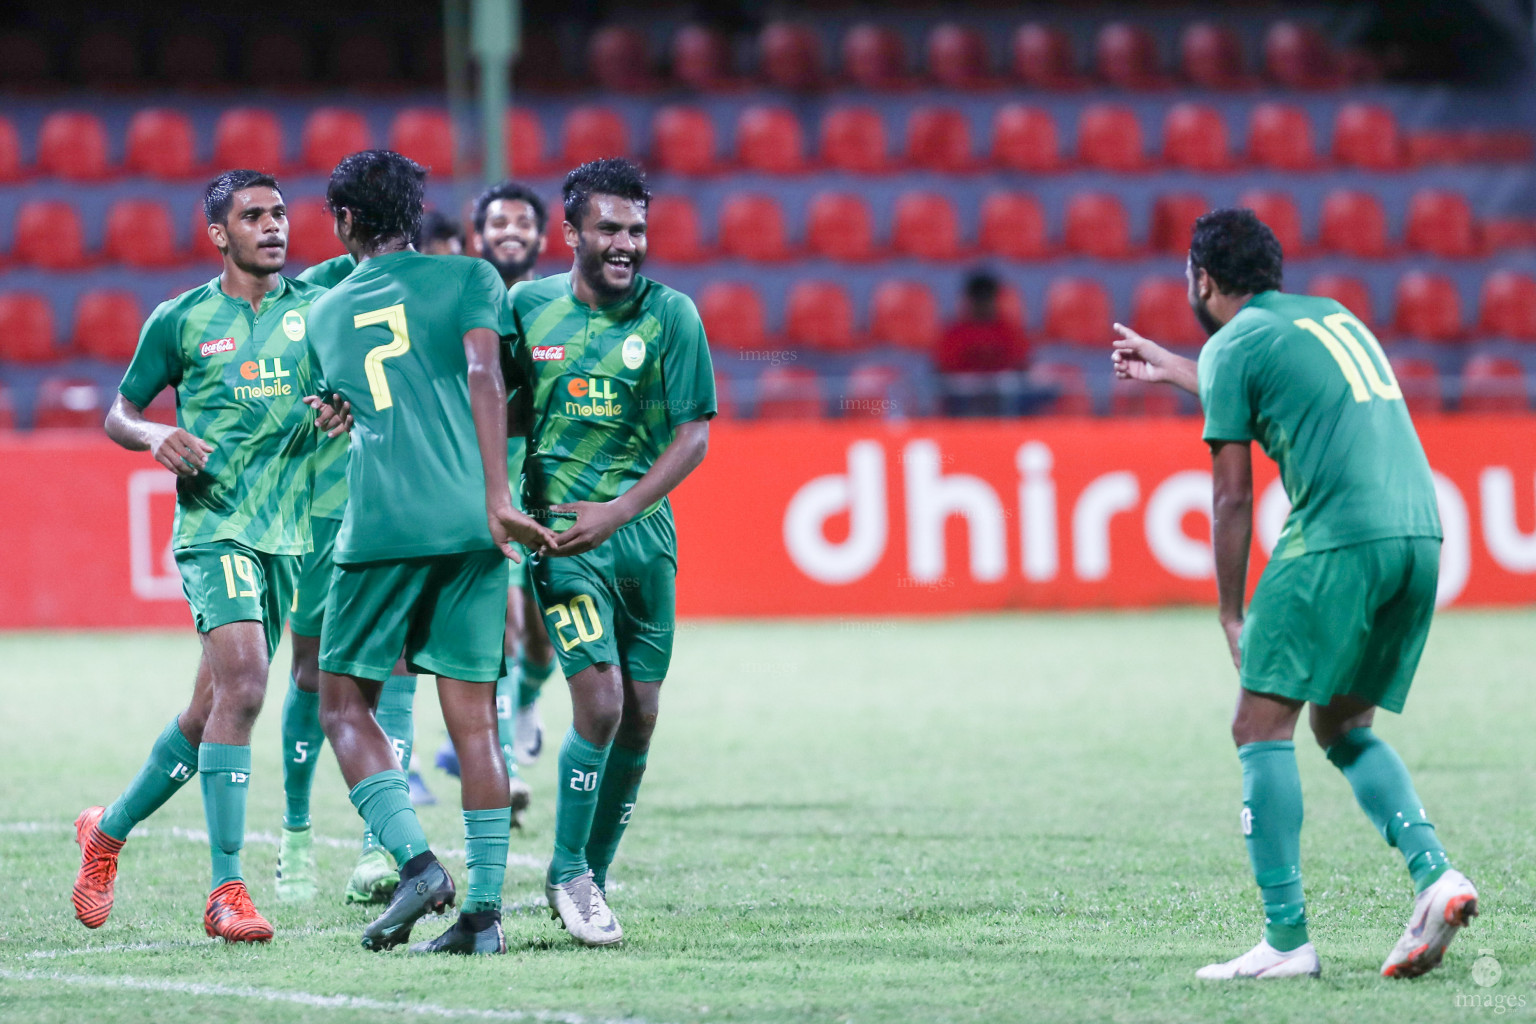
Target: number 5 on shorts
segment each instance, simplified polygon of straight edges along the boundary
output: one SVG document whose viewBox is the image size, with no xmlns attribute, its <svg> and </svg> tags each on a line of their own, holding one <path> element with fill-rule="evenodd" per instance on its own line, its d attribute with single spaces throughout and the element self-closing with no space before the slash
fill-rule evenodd
<svg viewBox="0 0 1536 1024">
<path fill-rule="evenodd" d="M 590 643 L 603 637 L 602 623 L 594 601 L 588 594 L 578 594 L 567 604 L 552 605 L 545 613 L 547 617 L 554 616 L 552 631 L 559 639 L 563 650 L 569 651 L 580 642 Z M 564 629 L 574 626 L 576 636 L 566 636 Z"/>
</svg>

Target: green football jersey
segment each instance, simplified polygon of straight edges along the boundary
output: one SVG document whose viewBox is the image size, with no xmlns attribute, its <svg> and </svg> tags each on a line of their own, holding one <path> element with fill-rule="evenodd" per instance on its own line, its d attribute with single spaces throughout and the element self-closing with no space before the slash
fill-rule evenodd
<svg viewBox="0 0 1536 1024">
<path fill-rule="evenodd" d="M 314 459 L 314 477 L 311 516 L 319 518 L 341 519 L 347 499 L 346 483 L 348 439 L 346 435 L 329 439 L 322 432 L 319 436 L 319 447 Z M 343 255 L 310 267 L 301 273 L 298 279 L 330 289 L 343 280 L 358 266 L 351 255 Z"/>
<path fill-rule="evenodd" d="M 316 301 L 311 313 L 311 338 L 324 386 L 350 401 L 355 422 L 350 435 L 347 476 L 349 494 L 336 543 L 335 562 L 349 565 L 494 548 L 485 514 L 484 473 L 470 406 L 463 335 L 474 327 L 499 331 L 508 294 L 494 268 L 483 260 L 459 256 L 428 256 L 407 249 L 366 260 L 347 278 Z"/>
<path fill-rule="evenodd" d="M 316 390 L 307 327 L 312 302 L 323 289 L 286 278 L 262 300 L 259 311 L 223 291 L 217 278 L 158 306 L 146 322 L 119 392 L 142 410 L 166 387 L 176 388 L 178 426 L 214 446 L 204 469 L 194 477 L 178 477 L 174 544 L 178 549 L 218 540 L 233 540 L 269 554 L 303 554 L 312 546 L 309 522 L 311 459 L 318 435 L 312 412 L 301 400 Z"/>
<path fill-rule="evenodd" d="M 1256 296 L 1203 347 L 1198 364 L 1200 396 L 1205 413 L 1205 440 L 1257 441 L 1278 466 L 1292 509 L 1273 555 L 1279 559 L 1386 537 L 1442 536 L 1431 471 L 1386 355 L 1369 329 L 1335 300 L 1269 291 Z"/>
<path fill-rule="evenodd" d="M 568 273 L 517 285 L 510 291 L 510 322 L 502 332 L 510 337 L 513 370 L 530 429 L 523 472 L 524 508 L 546 512 L 551 505 L 577 501 L 608 501 L 625 492 L 647 472 L 670 443 L 678 425 L 716 414 L 716 395 L 711 360 L 702 323 L 693 302 L 684 294 L 640 276 L 628 298 L 596 311 L 574 298 Z M 574 518 L 556 519 L 551 528 L 564 529 Z"/>
</svg>

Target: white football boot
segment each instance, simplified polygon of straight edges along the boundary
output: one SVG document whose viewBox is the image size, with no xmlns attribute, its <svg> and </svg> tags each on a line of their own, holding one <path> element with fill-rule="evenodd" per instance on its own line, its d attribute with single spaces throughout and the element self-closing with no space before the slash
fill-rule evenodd
<svg viewBox="0 0 1536 1024">
<path fill-rule="evenodd" d="M 1273 979 L 1305 976 L 1320 977 L 1320 962 L 1314 946 L 1309 942 L 1290 951 L 1282 952 L 1275 949 L 1264 939 L 1259 944 L 1245 954 L 1227 962 L 1211 964 L 1198 970 L 1195 977 L 1202 980 L 1231 980 L 1244 978 Z"/>
<path fill-rule="evenodd" d="M 593 874 L 590 870 L 561 885 L 546 884 L 546 894 L 552 914 L 579 943 L 589 946 L 604 946 L 616 944 L 622 940 L 622 929 L 607 904 L 601 890 L 596 886 Z"/>
<path fill-rule="evenodd" d="M 1478 893 L 1470 880 L 1454 869 L 1448 869 L 1431 885 L 1418 895 L 1408 926 L 1383 965 L 1381 972 L 1384 977 L 1411 978 L 1424 974 L 1439 965 L 1446 949 L 1460 929 L 1468 925 L 1478 913 Z"/>
<path fill-rule="evenodd" d="M 518 708 L 515 713 L 513 746 L 517 763 L 524 766 L 531 765 L 536 762 L 542 752 L 544 735 L 543 724 L 538 708 L 538 702 L 536 701 L 526 706 Z"/>
</svg>

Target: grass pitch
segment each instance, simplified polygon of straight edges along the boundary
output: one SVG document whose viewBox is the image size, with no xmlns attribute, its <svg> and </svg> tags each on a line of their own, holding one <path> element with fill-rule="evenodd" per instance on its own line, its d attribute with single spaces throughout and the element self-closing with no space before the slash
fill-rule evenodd
<svg viewBox="0 0 1536 1024">
<path fill-rule="evenodd" d="M 1402 754 L 1453 858 L 1481 887 L 1484 914 L 1429 977 L 1390 983 L 1375 974 L 1412 905 L 1407 873 L 1354 806 L 1348 786 L 1304 736 L 1297 743 L 1307 803 L 1302 862 L 1322 980 L 1223 985 L 1196 983 L 1194 969 L 1248 949 L 1262 922 L 1238 826 L 1240 771 L 1226 730 L 1236 685 L 1213 614 L 1204 610 L 1149 614 L 1016 616 L 944 620 L 686 625 L 682 630 L 639 810 L 611 876 L 627 943 L 615 951 L 579 950 L 537 905 L 552 834 L 553 751 L 528 772 L 536 798 L 526 829 L 513 837 L 506 890 L 509 957 L 466 960 L 365 953 L 358 938 L 372 911 L 339 902 L 361 827 L 328 751 L 315 781 L 315 832 L 340 841 L 316 849 L 325 892 L 313 906 L 278 904 L 272 882 L 282 802 L 277 736 L 285 647 L 257 733 L 245 866 L 256 902 L 278 929 L 270 947 L 228 948 L 203 938 L 200 920 L 210 873 L 195 782 L 127 842 L 112 919 L 95 933 L 74 922 L 68 892 L 79 857 L 68 825 L 81 807 L 111 800 L 137 769 L 155 735 L 189 692 L 198 645 L 189 634 L 25 634 L 0 637 L 0 1019 L 22 1021 L 382 1021 L 432 1018 L 685 1021 L 1412 1021 L 1536 1015 L 1533 799 L 1536 613 L 1459 613 L 1440 616 L 1405 717 L 1384 715 L 1377 728 Z M 422 815 L 438 846 L 462 847 L 456 782 L 430 768 L 424 774 L 442 802 Z M 417 747 L 426 763 L 444 734 L 430 686 L 417 701 Z M 569 704 L 557 681 L 543 702 L 550 747 L 558 746 Z M 1469 968 L 1485 949 L 1503 966 L 1496 984 L 1478 986 Z M 462 886 L 463 860 L 447 862 Z"/>
</svg>

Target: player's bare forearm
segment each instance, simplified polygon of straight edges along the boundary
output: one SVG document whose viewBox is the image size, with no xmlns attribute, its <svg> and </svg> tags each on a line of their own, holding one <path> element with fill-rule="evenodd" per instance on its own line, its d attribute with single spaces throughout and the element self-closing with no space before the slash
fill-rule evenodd
<svg viewBox="0 0 1536 1024">
<path fill-rule="evenodd" d="M 499 362 L 500 339 L 495 332 L 485 328 L 477 328 L 465 333 L 463 340 L 468 366 L 468 386 L 473 419 L 484 470 L 485 497 L 488 510 L 511 506 L 506 460 L 507 430 L 505 385 Z"/>
<path fill-rule="evenodd" d="M 1212 446 L 1213 472 L 1213 544 L 1218 591 L 1219 617 L 1226 632 L 1236 661 L 1236 636 L 1243 620 L 1249 554 L 1252 540 L 1252 520 L 1253 498 L 1251 448 L 1248 442 L 1214 442 Z"/>
<path fill-rule="evenodd" d="M 114 442 L 131 451 L 150 451 L 157 462 L 181 476 L 196 476 L 204 467 L 214 446 L 176 426 L 154 422 L 145 418 L 142 409 L 119 393 L 110 408 L 104 424 L 105 432 Z"/>
<path fill-rule="evenodd" d="M 1121 324 L 1117 323 L 1113 326 L 1118 338 L 1113 342 L 1112 358 L 1117 377 L 1149 383 L 1166 383 L 1199 397 L 1198 368 L 1195 361 L 1171 352 L 1151 340 L 1140 335 Z"/>
</svg>

